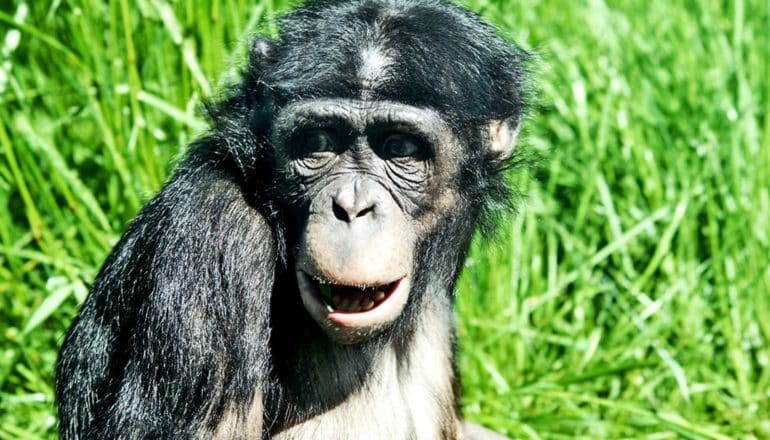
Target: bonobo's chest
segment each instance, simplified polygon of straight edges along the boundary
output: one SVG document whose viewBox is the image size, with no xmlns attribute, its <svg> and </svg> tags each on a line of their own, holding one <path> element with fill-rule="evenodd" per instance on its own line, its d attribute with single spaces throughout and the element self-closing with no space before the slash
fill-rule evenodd
<svg viewBox="0 0 770 440">
<path fill-rule="evenodd" d="M 286 429 L 271 438 L 278 439 L 378 439 L 386 440 L 395 439 L 440 439 L 444 438 L 442 425 L 448 421 L 441 420 L 444 411 L 442 407 L 449 402 L 439 402 L 426 387 L 418 389 L 412 388 L 409 395 L 403 393 L 401 387 L 382 382 L 369 384 L 372 388 L 364 389 L 332 409 Z"/>
<path fill-rule="evenodd" d="M 429 306 L 426 311 L 419 319 L 420 326 L 433 326 L 435 331 L 417 331 L 406 353 L 398 354 L 393 347 L 386 348 L 372 366 L 372 370 L 363 384 L 340 403 L 313 417 L 276 432 L 273 439 L 444 439 L 457 437 L 458 418 L 454 409 L 452 354 L 450 339 L 451 316 L 446 308 Z"/>
</svg>

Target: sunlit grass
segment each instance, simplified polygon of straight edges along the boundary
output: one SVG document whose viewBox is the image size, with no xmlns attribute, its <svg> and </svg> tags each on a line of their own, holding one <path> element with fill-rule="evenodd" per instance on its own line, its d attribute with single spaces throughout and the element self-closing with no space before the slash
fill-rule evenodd
<svg viewBox="0 0 770 440">
<path fill-rule="evenodd" d="M 671 438 L 770 438 L 770 18 L 770 8 L 765 0 L 665 2 L 470 1 L 470 5 L 536 54 L 538 104 L 525 128 L 520 146 L 545 158 L 532 176 L 512 175 L 525 194 L 519 215 L 501 223 L 497 240 L 477 240 L 460 285 L 458 308 L 465 415 L 518 438 L 630 437 Z M 186 145 L 201 129 L 200 98 L 217 92 L 244 57 L 244 33 L 275 31 L 269 20 L 286 2 L 122 0 L 109 2 L 0 2 L 0 363 L 0 439 L 34 439 L 54 437 L 53 366 L 61 337 L 109 249 L 141 205 L 160 187 Z"/>
</svg>

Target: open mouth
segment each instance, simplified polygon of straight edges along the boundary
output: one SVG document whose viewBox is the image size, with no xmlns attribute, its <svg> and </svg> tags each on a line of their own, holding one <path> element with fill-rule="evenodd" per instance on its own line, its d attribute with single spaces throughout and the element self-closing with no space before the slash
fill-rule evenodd
<svg viewBox="0 0 770 440">
<path fill-rule="evenodd" d="M 346 284 L 340 284 L 317 279 L 298 269 L 296 273 L 301 297 L 306 308 L 317 320 L 321 320 L 335 327 L 363 328 L 372 328 L 384 326 L 394 320 L 403 309 L 409 289 L 409 281 L 407 277 L 403 277 L 390 283 L 365 286 Z"/>
<path fill-rule="evenodd" d="M 377 286 L 359 287 L 328 283 L 320 281 L 315 281 L 316 286 L 320 293 L 321 299 L 324 303 L 328 312 L 340 312 L 355 313 L 364 312 L 377 307 L 385 301 L 393 293 L 398 281 L 385 285 Z"/>
</svg>

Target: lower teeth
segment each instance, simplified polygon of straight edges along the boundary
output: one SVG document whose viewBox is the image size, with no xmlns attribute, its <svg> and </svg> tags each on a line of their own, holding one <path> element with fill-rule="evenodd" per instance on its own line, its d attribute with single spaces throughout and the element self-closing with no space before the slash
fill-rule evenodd
<svg viewBox="0 0 770 440">
<path fill-rule="evenodd" d="M 334 293 L 331 284 L 319 283 L 319 290 L 325 307 L 328 312 L 340 311 L 355 312 L 367 311 L 372 309 L 385 299 L 386 295 L 385 290 L 367 291 L 358 294 L 350 292 L 343 294 L 338 292 Z"/>
</svg>

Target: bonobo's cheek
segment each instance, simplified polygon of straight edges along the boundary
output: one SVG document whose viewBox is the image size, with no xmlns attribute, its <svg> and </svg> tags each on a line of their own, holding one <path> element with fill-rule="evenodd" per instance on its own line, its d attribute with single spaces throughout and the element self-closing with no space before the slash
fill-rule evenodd
<svg viewBox="0 0 770 440">
<path fill-rule="evenodd" d="M 331 338 L 341 343 L 353 343 L 362 341 L 376 335 L 395 321 L 405 306 L 411 286 L 415 237 L 411 225 L 388 191 L 377 182 L 362 176 L 353 175 L 338 178 L 318 193 L 311 204 L 309 216 L 299 242 L 296 267 L 297 282 L 303 303 L 310 314 Z"/>
<path fill-rule="evenodd" d="M 449 157 L 434 166 L 434 171 L 426 181 L 418 198 L 417 209 L 410 213 L 411 222 L 417 236 L 426 237 L 442 225 L 448 217 L 452 216 L 465 201 L 459 189 L 460 183 L 460 160 Z"/>
</svg>

